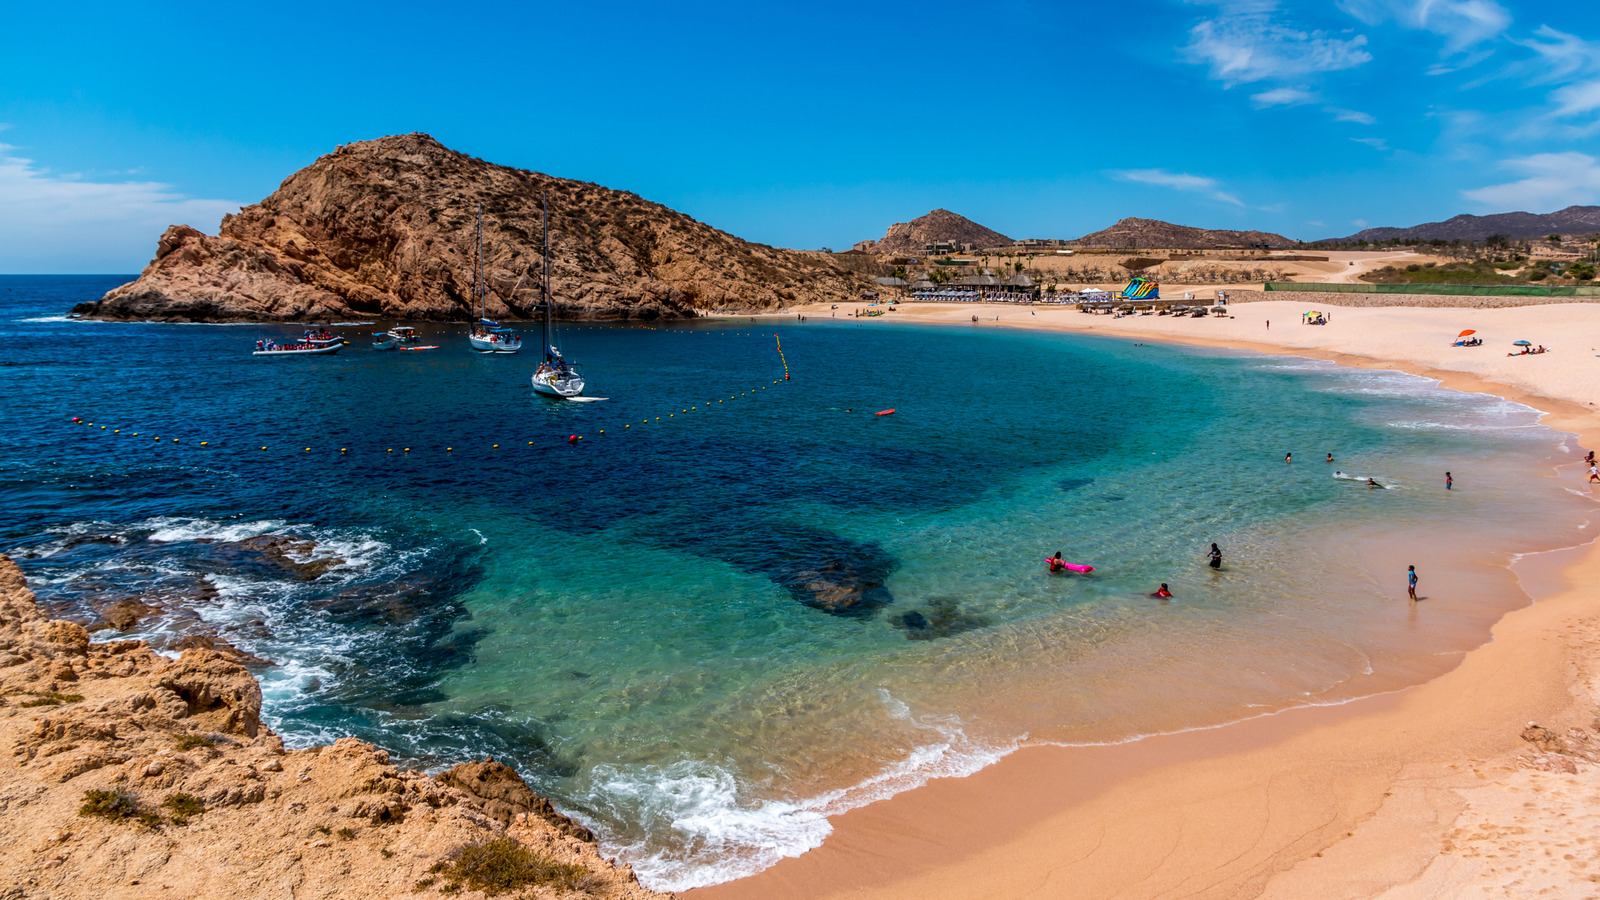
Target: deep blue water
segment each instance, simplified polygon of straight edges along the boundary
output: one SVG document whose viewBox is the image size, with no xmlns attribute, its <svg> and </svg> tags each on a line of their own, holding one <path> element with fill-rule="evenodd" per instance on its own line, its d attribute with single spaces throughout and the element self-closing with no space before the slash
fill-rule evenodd
<svg viewBox="0 0 1600 900">
<path fill-rule="evenodd" d="M 459 327 L 419 324 L 431 352 L 376 353 L 366 341 L 389 322 L 337 328 L 352 344 L 334 358 L 255 360 L 248 353 L 257 337 L 292 337 L 294 327 L 76 323 L 59 315 L 126 277 L 0 276 L 0 448 L 7 510 L 0 539 L 56 611 L 89 619 L 115 600 L 140 597 L 163 609 L 139 633 L 155 641 L 200 628 L 278 663 L 261 671 L 269 720 L 296 746 L 353 732 L 425 767 L 492 753 L 596 829 L 656 887 L 685 887 L 747 873 L 820 841 L 828 814 L 940 774 L 962 774 L 1025 739 L 1112 740 L 1354 693 L 1434 667 L 1496 617 L 1494 566 L 1519 553 L 1574 542 L 1589 507 L 1551 477 L 1568 449 L 1525 408 L 1393 373 L 1354 372 L 1308 361 L 1002 330 L 783 320 L 563 326 L 563 348 L 586 365 L 593 403 L 556 403 L 530 391 L 533 357 L 472 354 Z M 1423 557 L 1441 623 L 1432 628 L 1394 603 L 1404 548 Z M 314 541 L 290 552 L 333 568 L 300 573 L 241 541 L 265 534 Z M 1091 578 L 1048 576 L 1041 558 L 1054 551 L 1100 568 Z M 1201 559 L 1211 540 L 1223 544 L 1230 565 L 1217 575 Z M 1145 595 L 1165 580 L 1178 600 L 1158 606 Z M 823 608 L 841 594 L 861 598 L 846 612 Z M 1443 470 L 1455 471 L 1459 491 L 1441 491 Z M 1530 497 L 1548 514 L 1524 522 Z"/>
</svg>

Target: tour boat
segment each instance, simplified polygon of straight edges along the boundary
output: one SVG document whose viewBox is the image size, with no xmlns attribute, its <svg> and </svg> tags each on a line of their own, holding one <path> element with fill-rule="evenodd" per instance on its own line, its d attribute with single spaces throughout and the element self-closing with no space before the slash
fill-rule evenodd
<svg viewBox="0 0 1600 900">
<path fill-rule="evenodd" d="M 553 298 L 550 288 L 550 251 L 548 223 L 547 197 L 543 197 L 543 219 L 544 239 L 542 292 L 544 312 L 542 327 L 542 341 L 544 348 L 544 359 L 532 377 L 532 385 L 535 391 L 541 394 L 562 398 L 574 398 L 581 395 L 585 385 L 584 379 L 577 371 L 577 364 L 566 361 L 554 342 L 553 329 Z"/>
<path fill-rule="evenodd" d="M 321 345 L 298 344 L 286 346 L 281 346 L 271 342 L 257 341 L 257 349 L 251 354 L 255 357 L 305 356 L 316 355 L 330 355 L 338 353 L 343 346 L 343 342 Z"/>
<path fill-rule="evenodd" d="M 395 326 L 389 330 L 389 334 L 394 337 L 397 343 L 401 345 L 413 345 L 417 343 L 418 339 L 415 328 L 408 326 Z"/>
<path fill-rule="evenodd" d="M 486 300 L 487 286 L 483 276 L 482 207 L 480 202 L 478 206 L 473 294 L 478 306 L 478 322 L 468 335 L 469 345 L 476 351 L 498 353 L 515 353 L 521 349 L 522 339 L 511 329 L 502 327 L 486 317 Z"/>
<path fill-rule="evenodd" d="M 302 343 L 316 347 L 341 346 L 348 342 L 343 338 L 324 329 L 320 331 L 307 330 L 302 337 Z"/>
</svg>

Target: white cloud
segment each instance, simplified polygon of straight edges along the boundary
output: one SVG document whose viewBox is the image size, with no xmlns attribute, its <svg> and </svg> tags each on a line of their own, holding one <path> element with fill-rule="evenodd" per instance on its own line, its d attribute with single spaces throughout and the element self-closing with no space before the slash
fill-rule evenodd
<svg viewBox="0 0 1600 900">
<path fill-rule="evenodd" d="M 1600 109 L 1600 78 L 1594 80 L 1567 85 L 1552 92 L 1549 99 L 1556 105 L 1553 115 L 1560 117 L 1567 117 L 1591 114 Z"/>
<path fill-rule="evenodd" d="M 1358 218 L 1350 220 L 1350 224 L 1358 228 L 1365 228 L 1370 224 L 1367 220 Z"/>
<path fill-rule="evenodd" d="M 1228 84 L 1247 83 L 1268 79 L 1288 79 L 1315 73 L 1353 68 L 1369 61 L 1372 57 L 1364 48 L 1365 36 L 1339 37 L 1316 31 L 1307 32 L 1272 22 L 1275 4 L 1270 2 L 1222 3 L 1218 16 L 1200 21 L 1190 31 L 1190 41 L 1184 50 L 1211 68 L 1211 76 Z"/>
<path fill-rule="evenodd" d="M 1574 35 L 1562 32 L 1542 24 L 1534 33 L 1534 37 L 1526 40 L 1511 39 L 1513 43 L 1534 51 L 1539 61 L 1544 64 L 1547 70 L 1544 76 L 1538 80 L 1543 82 L 1560 81 L 1600 67 L 1600 42 L 1588 42 Z"/>
<path fill-rule="evenodd" d="M 1492 0 L 1340 0 L 1338 7 L 1369 26 L 1392 20 L 1404 27 L 1432 32 L 1445 38 L 1445 51 L 1452 55 L 1504 34 L 1511 24 L 1512 16 L 1506 9 Z"/>
<path fill-rule="evenodd" d="M 1512 211 L 1549 212 L 1570 205 L 1592 203 L 1600 198 L 1600 161 L 1589 155 L 1577 152 L 1539 154 L 1504 161 L 1501 166 L 1525 176 L 1519 180 L 1461 192 L 1466 198 L 1492 211 Z"/>
<path fill-rule="evenodd" d="M 1372 125 L 1376 123 L 1376 119 L 1372 115 L 1359 111 L 1325 106 L 1324 111 L 1333 115 L 1336 121 L 1357 123 L 1364 125 Z"/>
<path fill-rule="evenodd" d="M 1235 205 L 1243 206 L 1244 202 L 1236 196 L 1219 189 L 1217 180 L 1208 177 L 1191 175 L 1184 173 L 1172 173 L 1161 169 L 1120 170 L 1110 174 L 1119 180 L 1140 183 L 1169 188 L 1185 192 L 1200 193 L 1219 201 Z"/>
<path fill-rule="evenodd" d="M 175 191 L 171 185 L 146 181 L 115 182 L 91 180 L 76 174 L 58 174 L 37 166 L 33 160 L 12 155 L 17 148 L 0 143 L 0 241 L 0 271 L 27 273 L 58 272 L 132 272 L 140 270 L 154 254 L 156 241 L 169 224 L 188 224 L 215 234 L 222 215 L 237 211 L 242 204 L 223 200 L 193 198 Z"/>
<path fill-rule="evenodd" d="M 1316 95 L 1303 89 L 1287 87 L 1282 87 L 1251 95 L 1251 99 L 1257 106 L 1262 108 L 1274 106 L 1291 106 L 1300 105 L 1312 102 L 1316 99 Z"/>
<path fill-rule="evenodd" d="M 1385 140 L 1381 138 L 1370 137 L 1364 138 L 1351 138 L 1352 141 L 1366 145 L 1380 151 L 1387 151 L 1389 148 Z"/>
</svg>

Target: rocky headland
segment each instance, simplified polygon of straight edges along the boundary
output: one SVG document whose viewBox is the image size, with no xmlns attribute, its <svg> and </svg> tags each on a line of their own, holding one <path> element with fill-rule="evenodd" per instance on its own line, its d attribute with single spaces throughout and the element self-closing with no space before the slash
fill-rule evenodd
<svg viewBox="0 0 1600 900">
<path fill-rule="evenodd" d="M 936 209 L 911 221 L 892 224 L 881 239 L 858 242 L 852 249 L 860 252 L 884 254 L 922 254 L 929 243 L 952 242 L 980 249 L 984 248 L 1007 247 L 1014 243 L 1011 238 L 953 212 L 943 209 Z"/>
<path fill-rule="evenodd" d="M 326 746 L 291 751 L 260 719 L 260 685 L 239 662 L 200 643 L 174 659 L 157 653 L 142 641 L 91 642 L 83 625 L 44 616 L 14 562 L 0 555 L 0 899 L 215 898 L 219 897 L 350 898 L 465 896 L 591 897 L 627 900 L 662 897 L 638 885 L 631 872 L 602 858 L 589 831 L 553 809 L 506 766 L 491 760 L 464 763 L 436 776 L 394 767 L 385 751 L 350 737 Z"/>
<path fill-rule="evenodd" d="M 478 204 L 482 203 L 487 314 L 510 320 L 532 318 L 539 305 L 542 261 L 541 194 L 549 196 L 552 284 L 558 317 L 646 318 L 695 316 L 707 311 L 771 309 L 794 303 L 833 302 L 855 298 L 858 284 L 826 256 L 749 243 L 633 193 L 494 164 L 448 149 L 426 134 L 409 134 L 344 145 L 290 176 L 271 196 L 224 218 L 216 237 L 183 224 L 168 227 L 140 278 L 74 310 L 93 317 L 132 320 L 198 321 L 334 321 L 379 316 L 411 320 L 468 321 L 474 317 L 473 278 Z"/>
<path fill-rule="evenodd" d="M 1112 226 L 1067 242 L 1068 247 L 1085 247 L 1188 249 L 1197 250 L 1265 247 L 1276 249 L 1293 247 L 1296 242 L 1282 235 L 1254 230 L 1239 231 L 1235 230 L 1205 229 L 1130 216 L 1120 220 Z"/>
</svg>

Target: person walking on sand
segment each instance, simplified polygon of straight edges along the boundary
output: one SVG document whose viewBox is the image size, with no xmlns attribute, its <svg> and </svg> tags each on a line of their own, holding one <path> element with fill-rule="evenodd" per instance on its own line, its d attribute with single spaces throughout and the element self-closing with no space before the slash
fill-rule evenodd
<svg viewBox="0 0 1600 900">
<path fill-rule="evenodd" d="M 1207 555 L 1209 562 L 1209 566 L 1214 569 L 1220 569 L 1222 560 L 1222 553 L 1217 543 L 1212 543 L 1209 553 Z"/>
<path fill-rule="evenodd" d="M 1416 590 L 1417 590 L 1418 577 L 1413 564 L 1408 567 L 1407 582 L 1408 594 L 1410 601 L 1418 601 Z"/>
<path fill-rule="evenodd" d="M 1451 490 L 1453 485 L 1453 477 L 1449 471 L 1445 472 L 1446 478 L 1446 486 L 1447 490 Z"/>
</svg>

